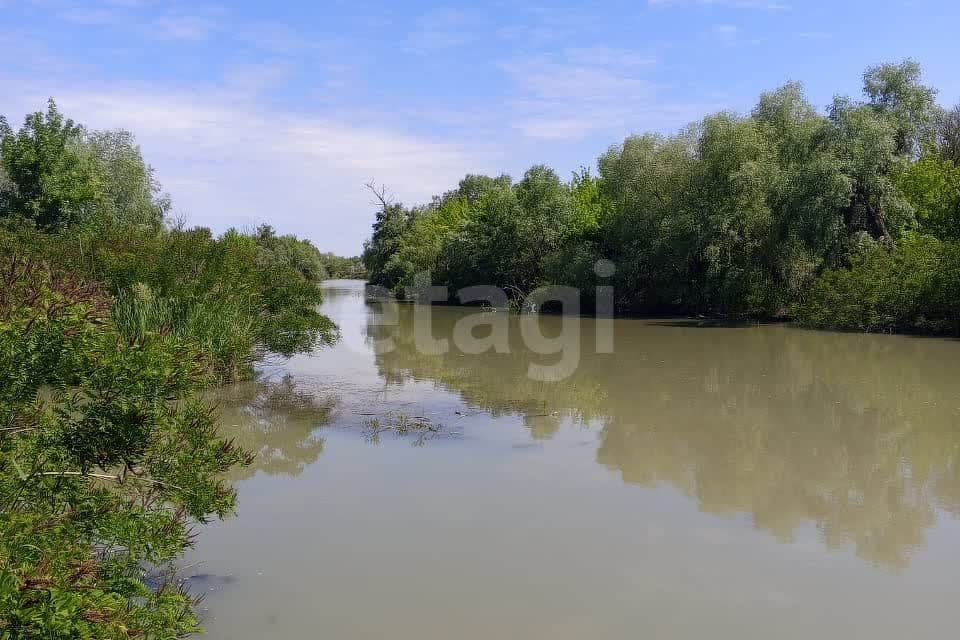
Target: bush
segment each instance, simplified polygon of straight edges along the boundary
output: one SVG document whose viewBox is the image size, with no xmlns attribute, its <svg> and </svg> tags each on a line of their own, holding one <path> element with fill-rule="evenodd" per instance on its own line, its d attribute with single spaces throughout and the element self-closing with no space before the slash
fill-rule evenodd
<svg viewBox="0 0 960 640">
<path fill-rule="evenodd" d="M 231 513 L 235 493 L 218 478 L 229 468 L 247 461 L 245 454 L 217 436 L 214 414 L 191 394 L 210 381 L 191 340 L 150 330 L 146 321 L 135 339 L 123 336 L 112 321 L 109 295 L 103 290 L 6 244 L 0 256 L 0 398 L 0 597 L 0 637 L 87 638 L 174 637 L 197 629 L 190 596 L 158 575 L 190 545 L 190 524 Z"/>
<path fill-rule="evenodd" d="M 254 236 L 230 231 L 215 239 L 208 229 L 166 229 L 104 222 L 95 229 L 74 228 L 64 232 L 44 233 L 21 226 L 11 227 L 0 235 L 37 255 L 55 260 L 65 272 L 77 274 L 103 285 L 107 293 L 116 298 L 113 308 L 115 326 L 123 337 L 134 340 L 151 331 L 191 340 L 220 382 L 250 377 L 254 363 L 272 351 L 287 356 L 333 342 L 337 336 L 335 325 L 316 310 L 322 299 L 321 289 L 283 255 L 263 248 Z"/>
<path fill-rule="evenodd" d="M 960 242 L 941 241 L 931 236 L 908 233 L 896 249 L 880 244 L 873 246 L 855 259 L 849 270 L 828 270 L 816 280 L 798 311 L 799 321 L 808 326 L 822 328 L 867 331 L 893 331 L 953 334 L 960 332 Z"/>
</svg>

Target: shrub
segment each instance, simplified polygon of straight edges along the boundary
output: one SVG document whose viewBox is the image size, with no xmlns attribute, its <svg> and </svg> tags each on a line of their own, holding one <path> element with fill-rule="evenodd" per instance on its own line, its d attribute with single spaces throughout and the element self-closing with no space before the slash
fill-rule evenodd
<svg viewBox="0 0 960 640">
<path fill-rule="evenodd" d="M 956 333 L 960 330 L 960 242 L 942 241 L 927 235 L 907 234 L 895 250 L 883 244 L 875 245 L 856 258 L 849 269 L 828 270 L 816 280 L 798 311 L 800 321 L 807 326 L 845 330 Z"/>
<path fill-rule="evenodd" d="M 243 452 L 217 436 L 213 412 L 191 394 L 209 381 L 205 366 L 189 340 L 150 330 L 145 322 L 135 338 L 123 336 L 111 319 L 110 299 L 105 291 L 6 244 L 0 258 L 0 426 L 0 630 L 2 637 L 88 638 L 173 637 L 196 630 L 191 597 L 170 581 L 156 577 L 191 544 L 190 525 L 232 512 L 234 491 L 219 479 L 221 473 L 248 460 Z"/>
</svg>

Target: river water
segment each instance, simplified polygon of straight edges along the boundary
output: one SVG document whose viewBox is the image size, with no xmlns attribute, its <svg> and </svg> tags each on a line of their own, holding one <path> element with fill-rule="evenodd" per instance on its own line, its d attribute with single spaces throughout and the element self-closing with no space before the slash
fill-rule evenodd
<svg viewBox="0 0 960 640">
<path fill-rule="evenodd" d="M 531 378 L 530 365 L 556 362 L 525 347 L 520 317 L 502 315 L 510 349 L 477 354 L 456 345 L 457 325 L 474 309 L 401 307 L 393 312 L 365 302 L 362 282 L 327 282 L 324 309 L 340 326 L 344 337 L 338 346 L 264 367 L 259 381 L 222 389 L 218 394 L 226 431 L 259 456 L 253 465 L 235 474 L 239 497 L 237 517 L 202 528 L 187 574 L 202 603 L 208 638 L 241 639 L 290 638 L 426 640 L 513 638 L 554 640 L 592 638 L 761 639 L 955 637 L 960 617 L 960 341 L 812 332 L 786 326 L 721 327 L 686 321 L 614 320 L 612 353 L 597 353 L 597 321 L 581 319 L 576 332 L 567 332 L 557 316 L 534 320 L 578 357 L 575 369 L 559 381 Z M 431 335 L 454 343 L 446 353 L 431 354 L 418 347 L 414 327 L 426 317 Z"/>
</svg>

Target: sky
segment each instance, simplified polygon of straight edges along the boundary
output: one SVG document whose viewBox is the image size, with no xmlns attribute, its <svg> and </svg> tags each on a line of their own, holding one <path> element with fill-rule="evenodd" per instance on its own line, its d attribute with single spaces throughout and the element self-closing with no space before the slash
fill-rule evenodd
<svg viewBox="0 0 960 640">
<path fill-rule="evenodd" d="M 673 132 L 708 113 L 727 109 L 748 114 L 760 94 L 791 80 L 802 82 L 812 103 L 825 108 L 835 94 L 859 95 L 863 70 L 873 64 L 912 57 L 923 65 L 926 82 L 938 88 L 942 105 L 960 103 L 960 45 L 954 29 L 960 21 L 960 4 L 954 1 L 724 0 L 643 0 L 604 2 L 519 2 L 464 3 L 333 1 L 0 0 L 0 112 L 15 125 L 53 96 L 67 115 L 94 129 L 123 128 L 133 132 L 173 202 L 175 214 L 193 226 L 250 229 L 265 221 L 281 232 L 307 237 L 321 250 L 358 255 L 377 210 L 364 184 L 373 180 L 404 204 L 422 203 L 451 188 L 467 173 L 522 175 L 531 164 L 546 163 L 566 177 L 632 133 Z"/>
</svg>

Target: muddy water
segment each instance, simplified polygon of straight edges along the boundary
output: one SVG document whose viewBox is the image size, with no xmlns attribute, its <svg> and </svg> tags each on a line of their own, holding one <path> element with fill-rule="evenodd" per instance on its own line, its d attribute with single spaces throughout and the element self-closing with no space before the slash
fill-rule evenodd
<svg viewBox="0 0 960 640">
<path fill-rule="evenodd" d="M 238 475 L 239 516 L 204 529 L 191 561 L 195 590 L 207 593 L 205 623 L 210 638 L 448 639 L 713 638 L 947 638 L 956 634 L 960 571 L 960 341 L 821 333 L 780 326 L 716 327 L 681 321 L 616 320 L 613 354 L 596 354 L 596 323 L 583 319 L 576 333 L 566 334 L 559 318 L 541 318 L 543 331 L 579 353 L 573 374 L 552 383 L 529 378 L 529 366 L 554 361 L 525 348 L 517 318 L 507 318 L 509 352 L 424 354 L 416 345 L 416 309 L 402 306 L 387 325 L 381 307 L 366 305 L 359 282 L 329 282 L 324 310 L 343 328 L 340 346 L 265 367 L 260 381 L 221 390 L 225 428 L 260 456 Z M 432 336 L 452 338 L 464 309 L 436 308 L 429 311 Z"/>
</svg>

